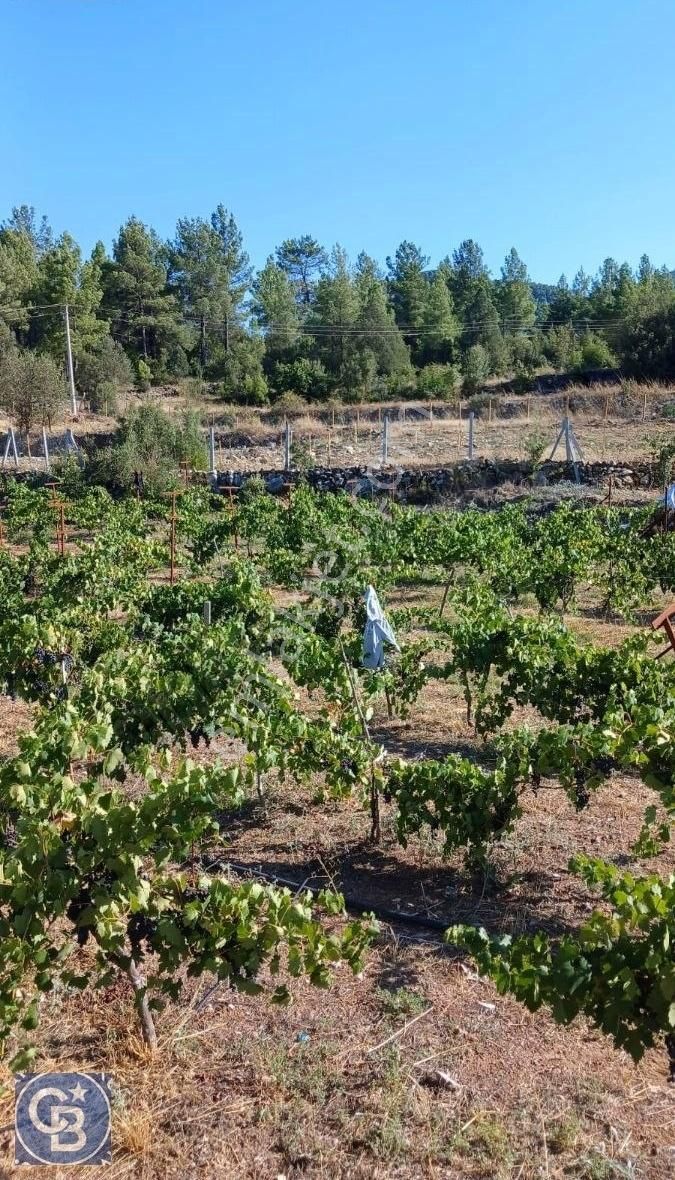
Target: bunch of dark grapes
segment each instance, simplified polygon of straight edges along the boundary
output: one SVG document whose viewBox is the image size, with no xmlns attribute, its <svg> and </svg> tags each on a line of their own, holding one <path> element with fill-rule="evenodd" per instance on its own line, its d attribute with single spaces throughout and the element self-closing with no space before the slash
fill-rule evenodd
<svg viewBox="0 0 675 1180">
<path fill-rule="evenodd" d="M 616 763 L 614 759 L 607 755 L 603 755 L 596 758 L 593 762 L 593 768 L 605 777 L 608 777 L 616 767 Z"/>
<path fill-rule="evenodd" d="M 578 769 L 575 772 L 575 791 L 574 804 L 577 811 L 583 810 L 588 804 L 590 800 L 590 792 L 588 788 L 584 770 Z"/>
<path fill-rule="evenodd" d="M 91 905 L 91 894 L 88 885 L 83 885 L 77 897 L 71 900 L 67 908 L 66 914 L 69 920 L 76 925 L 81 915 L 87 907 Z M 90 933 L 89 927 L 84 926 L 78 926 L 76 930 L 76 936 L 79 946 L 84 946 L 88 940 Z"/>
<path fill-rule="evenodd" d="M 141 957 L 143 952 L 142 943 L 150 944 L 157 931 L 157 921 L 144 914 L 138 913 L 130 916 L 127 926 L 127 931 L 129 939 L 135 958 Z"/>
<path fill-rule="evenodd" d="M 18 844 L 18 834 L 15 822 L 8 818 L 5 827 L 4 831 L 0 837 L 0 841 L 4 847 L 9 850 L 15 849 Z"/>
<path fill-rule="evenodd" d="M 201 740 L 203 740 L 206 747 L 209 748 L 211 744 L 211 737 L 206 731 L 203 725 L 199 724 L 189 732 L 190 740 L 193 748 L 198 749 Z"/>
</svg>

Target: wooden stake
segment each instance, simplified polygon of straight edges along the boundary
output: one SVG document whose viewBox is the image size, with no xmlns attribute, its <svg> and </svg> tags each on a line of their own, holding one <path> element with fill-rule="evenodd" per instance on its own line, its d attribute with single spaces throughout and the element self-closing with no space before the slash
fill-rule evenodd
<svg viewBox="0 0 675 1180">
<path fill-rule="evenodd" d="M 643 394 L 643 404 L 642 421 L 644 422 L 647 417 L 647 394 L 646 389 Z"/>
<path fill-rule="evenodd" d="M 172 508 L 170 524 L 170 584 L 173 585 L 175 581 L 176 553 L 176 490 L 171 493 L 172 499 Z"/>
</svg>

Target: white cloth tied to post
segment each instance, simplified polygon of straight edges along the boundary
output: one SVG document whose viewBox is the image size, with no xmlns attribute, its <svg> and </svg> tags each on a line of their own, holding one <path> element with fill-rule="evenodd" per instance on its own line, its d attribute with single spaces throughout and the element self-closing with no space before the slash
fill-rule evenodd
<svg viewBox="0 0 675 1180">
<path fill-rule="evenodd" d="M 384 666 L 384 643 L 387 642 L 400 651 L 394 632 L 383 612 L 377 595 L 373 586 L 369 585 L 365 593 L 366 621 L 363 637 L 363 667 L 375 670 Z"/>
</svg>

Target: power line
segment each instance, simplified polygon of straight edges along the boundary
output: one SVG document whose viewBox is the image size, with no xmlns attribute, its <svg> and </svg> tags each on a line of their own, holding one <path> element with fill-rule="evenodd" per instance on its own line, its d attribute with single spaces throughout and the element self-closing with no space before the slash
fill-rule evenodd
<svg viewBox="0 0 675 1180">
<path fill-rule="evenodd" d="M 419 338 L 438 336 L 442 329 L 392 323 L 390 327 L 374 328 L 362 327 L 355 323 L 311 323 L 306 321 L 298 324 L 278 323 L 257 324 L 263 335 L 270 334 L 311 337 L 318 339 L 341 338 L 395 338 L 399 336 Z M 567 328 L 578 334 L 588 331 L 617 332 L 634 321 L 632 317 L 580 317 L 573 319 L 556 318 L 524 325 L 515 317 L 508 317 L 496 323 L 492 318 L 455 323 L 458 336 L 492 327 L 504 334 L 508 332 L 525 337 L 546 333 L 552 328 Z M 243 326 L 229 318 L 219 320 L 193 313 L 184 313 L 173 318 L 170 308 L 157 312 L 131 312 L 127 309 L 107 307 L 92 309 L 88 314 L 102 323 L 110 322 L 141 327 L 151 327 L 154 320 L 170 317 L 176 326 L 195 328 L 202 326 L 211 331 L 235 331 Z M 65 304 L 25 305 L 0 305 L 0 312 L 36 319 L 48 317 L 56 312 L 65 313 Z M 75 323 L 83 311 L 71 307 L 71 315 Z"/>
</svg>

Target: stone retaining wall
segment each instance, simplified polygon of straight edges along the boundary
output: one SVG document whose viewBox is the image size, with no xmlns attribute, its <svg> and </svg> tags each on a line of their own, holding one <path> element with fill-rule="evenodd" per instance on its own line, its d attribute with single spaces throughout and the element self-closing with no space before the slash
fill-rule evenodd
<svg viewBox="0 0 675 1180">
<path fill-rule="evenodd" d="M 226 472 L 219 475 L 219 486 L 240 486 L 253 477 L 262 478 L 270 492 L 280 492 L 288 484 L 295 485 L 302 479 L 315 489 L 326 491 L 345 490 L 360 495 L 394 494 L 404 500 L 423 500 L 475 490 L 494 488 L 506 483 L 524 487 L 543 486 L 576 481 L 584 485 L 609 486 L 610 475 L 615 488 L 647 489 L 653 486 L 653 469 L 648 463 L 629 467 L 605 463 L 587 463 L 545 462 L 536 468 L 528 461 L 478 459 L 441 467 L 414 469 L 383 467 L 314 468 L 305 472 L 275 470 L 252 472 Z"/>
</svg>

